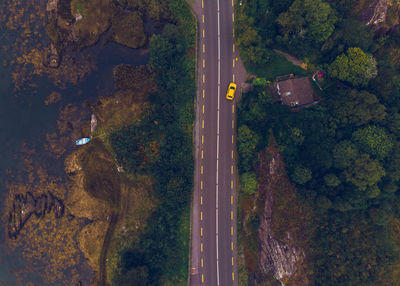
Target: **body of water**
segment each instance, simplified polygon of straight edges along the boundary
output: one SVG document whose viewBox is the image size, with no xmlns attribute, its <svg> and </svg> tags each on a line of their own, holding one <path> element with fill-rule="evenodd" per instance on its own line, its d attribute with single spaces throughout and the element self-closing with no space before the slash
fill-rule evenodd
<svg viewBox="0 0 400 286">
<path fill-rule="evenodd" d="M 39 152 L 46 152 L 43 147 L 46 133 L 56 132 L 57 128 L 56 122 L 61 107 L 69 103 L 80 104 L 87 100 L 95 101 L 97 97 L 110 95 L 114 92 L 113 74 L 112 69 L 119 64 L 130 64 L 134 66 L 148 63 L 148 54 L 144 54 L 140 51 L 124 47 L 114 43 L 109 43 L 104 46 L 99 44 L 89 49 L 96 59 L 97 69 L 93 72 L 80 84 L 76 86 L 69 86 L 61 91 L 45 78 L 36 78 L 32 83 L 36 85 L 16 94 L 13 90 L 12 74 L 13 66 L 0 66 L 0 194 L 1 202 L 0 206 L 2 214 L 8 211 L 4 209 L 4 198 L 7 194 L 5 183 L 14 180 L 8 174 L 7 169 L 16 174 L 21 173 L 23 169 L 21 147 L 25 141 L 29 146 Z M 5 243 L 6 227 L 1 221 L 0 234 L 0 286 L 11 285 L 17 285 L 14 273 L 26 266 L 20 255 L 18 250 L 11 254 L 7 251 Z M 49 174 L 61 177 L 65 176 L 63 172 L 63 164 L 64 158 L 46 163 L 55 167 L 48 170 Z M 61 100 L 54 104 L 44 105 L 45 98 L 53 91 L 57 91 L 63 95 Z M 29 281 L 34 281 L 35 285 L 47 285 L 33 272 L 28 278 Z M 3 52 L 0 56 L 0 63 L 11 58 Z M 0 41 L 0 46 L 7 44 Z M 71 138 L 71 146 L 73 146 L 73 138 Z"/>
</svg>

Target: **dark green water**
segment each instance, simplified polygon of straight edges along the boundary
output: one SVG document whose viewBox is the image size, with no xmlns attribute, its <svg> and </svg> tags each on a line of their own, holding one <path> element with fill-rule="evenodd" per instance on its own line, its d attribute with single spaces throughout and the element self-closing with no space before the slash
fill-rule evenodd
<svg viewBox="0 0 400 286">
<path fill-rule="evenodd" d="M 113 91 L 113 77 L 112 70 L 114 66 L 123 63 L 136 66 L 148 63 L 148 54 L 142 55 L 140 51 L 127 48 L 113 43 L 110 43 L 103 47 L 99 45 L 90 49 L 96 59 L 97 69 L 78 86 L 68 86 L 65 90 L 60 90 L 55 87 L 45 78 L 38 78 L 33 81 L 38 87 L 27 89 L 17 95 L 13 91 L 13 85 L 11 75 L 12 67 L 6 67 L 0 66 L 0 200 L 0 211 L 4 213 L 3 203 L 4 197 L 7 193 L 4 182 L 13 180 L 6 175 L 6 168 L 17 174 L 23 172 L 21 146 L 25 141 L 30 148 L 34 148 L 39 154 L 43 154 L 42 158 L 49 167 L 47 171 L 52 175 L 63 177 L 63 158 L 56 160 L 50 159 L 43 147 L 46 133 L 55 132 L 57 128 L 56 122 L 60 108 L 68 103 L 82 103 L 87 100 L 94 101 L 99 96 L 111 95 Z M 17 252 L 9 254 L 6 250 L 5 241 L 5 226 L 1 221 L 0 234 L 0 286 L 11 285 L 17 285 L 13 272 L 27 266 Z M 63 96 L 61 101 L 55 104 L 45 105 L 43 100 L 53 91 L 59 91 Z M 32 281 L 37 285 L 47 285 L 33 272 L 26 281 Z M 5 59 L 9 59 L 9 55 L 0 54 L 0 63 Z M 71 138 L 71 148 L 73 148 L 75 138 Z M 4 44 L 0 37 L 0 46 Z M 87 281 L 91 277 L 87 277 L 82 281 Z"/>
</svg>

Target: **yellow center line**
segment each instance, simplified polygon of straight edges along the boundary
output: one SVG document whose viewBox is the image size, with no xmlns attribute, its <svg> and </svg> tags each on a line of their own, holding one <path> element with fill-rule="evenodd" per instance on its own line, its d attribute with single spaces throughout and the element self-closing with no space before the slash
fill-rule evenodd
<svg viewBox="0 0 400 286">
<path fill-rule="evenodd" d="M 233 247 L 233 242 L 231 242 L 231 250 L 235 249 Z"/>
<path fill-rule="evenodd" d="M 234 258 L 232 256 L 232 267 L 234 264 Z"/>
<path fill-rule="evenodd" d="M 233 38 L 235 38 L 235 30 L 233 26 Z"/>
<path fill-rule="evenodd" d="M 201 241 L 201 252 L 203 252 L 203 243 Z"/>
<path fill-rule="evenodd" d="M 234 282 L 234 272 L 232 272 L 232 279 Z"/>
<path fill-rule="evenodd" d="M 232 106 L 232 113 L 234 113 L 234 103 Z"/>
<path fill-rule="evenodd" d="M 203 83 L 205 83 L 205 74 L 203 74 Z"/>
<path fill-rule="evenodd" d="M 202 283 L 204 283 L 204 275 L 202 273 Z"/>
<path fill-rule="evenodd" d="M 203 88 L 203 98 L 205 98 L 205 90 Z"/>
<path fill-rule="evenodd" d="M 205 44 L 203 42 L 203 53 L 205 53 Z"/>
<path fill-rule="evenodd" d="M 233 237 L 233 226 L 231 226 L 231 234 Z"/>
<path fill-rule="evenodd" d="M 233 175 L 233 164 L 231 167 L 231 175 Z"/>
<path fill-rule="evenodd" d="M 233 180 L 231 180 L 231 189 L 233 189 Z"/>
<path fill-rule="evenodd" d="M 203 59 L 203 68 L 205 68 L 205 59 Z"/>
<path fill-rule="evenodd" d="M 202 135 L 202 144 L 204 144 L 204 135 Z"/>
<path fill-rule="evenodd" d="M 232 149 L 231 156 L 233 160 L 234 157 L 234 153 Z"/>
<path fill-rule="evenodd" d="M 234 0 L 232 0 L 232 7 L 234 7 Z"/>
<path fill-rule="evenodd" d="M 202 30 L 203 34 L 203 38 L 205 38 L 205 30 L 204 29 Z"/>
<path fill-rule="evenodd" d="M 201 210 L 201 220 L 203 220 L 203 214 Z M 202 233 L 202 229 L 201 227 L 201 231 Z"/>
<path fill-rule="evenodd" d="M 231 203 L 233 206 L 233 196 L 231 194 Z"/>
<path fill-rule="evenodd" d="M 204 24 L 204 13 L 202 16 L 202 21 Z"/>
<path fill-rule="evenodd" d="M 233 211 L 231 211 L 231 220 L 233 220 Z"/>
<path fill-rule="evenodd" d="M 232 13 L 232 20 L 234 23 L 234 13 Z"/>
<path fill-rule="evenodd" d="M 235 51 L 235 44 L 233 44 L 233 54 Z"/>
<path fill-rule="evenodd" d="M 202 110 L 203 115 L 205 111 L 205 107 L 203 103 Z"/>
<path fill-rule="evenodd" d="M 201 179 L 201 190 L 203 190 L 203 181 Z"/>
<path fill-rule="evenodd" d="M 203 235 L 203 228 L 201 228 L 201 238 Z"/>
<path fill-rule="evenodd" d="M 203 165 L 201 165 L 201 174 L 203 174 Z"/>
<path fill-rule="evenodd" d="M 202 0 L 202 8 L 204 8 L 204 0 Z"/>
<path fill-rule="evenodd" d="M 201 157 L 203 160 L 204 155 L 204 151 L 202 149 L 201 153 Z"/>
<path fill-rule="evenodd" d="M 203 259 L 202 257 L 201 259 L 201 267 L 203 267 L 204 266 Z"/>
<path fill-rule="evenodd" d="M 202 127 L 204 130 L 204 118 L 202 121 Z"/>
<path fill-rule="evenodd" d="M 235 68 L 235 60 L 233 58 L 233 68 Z"/>
<path fill-rule="evenodd" d="M 235 75 L 233 73 L 233 82 L 235 82 Z"/>
<path fill-rule="evenodd" d="M 201 206 L 203 203 L 203 197 L 201 195 Z"/>
<path fill-rule="evenodd" d="M 234 136 L 232 134 L 232 145 L 234 142 Z"/>
<path fill-rule="evenodd" d="M 232 120 L 232 130 L 234 127 L 234 120 Z"/>
</svg>

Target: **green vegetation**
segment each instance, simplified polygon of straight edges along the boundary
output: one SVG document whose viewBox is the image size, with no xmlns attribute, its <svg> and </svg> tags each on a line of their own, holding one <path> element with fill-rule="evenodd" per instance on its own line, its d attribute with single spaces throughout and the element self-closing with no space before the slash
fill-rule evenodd
<svg viewBox="0 0 400 286">
<path fill-rule="evenodd" d="M 193 181 L 192 135 L 193 109 L 193 97 L 195 93 L 194 68 L 194 57 L 189 55 L 194 46 L 195 23 L 188 6 L 183 0 L 172 0 L 169 5 L 177 24 L 165 24 L 162 34 L 151 36 L 149 49 L 151 66 L 156 75 L 158 89 L 151 93 L 149 100 L 151 108 L 134 124 L 120 129 L 111 134 L 110 141 L 118 162 L 131 174 L 137 175 L 151 176 L 155 182 L 152 191 L 159 202 L 151 216 L 147 219 L 145 228 L 139 239 L 121 251 L 117 263 L 120 270 L 112 276 L 113 285 L 186 285 L 187 281 L 190 201 Z M 135 89 L 134 74 L 132 67 L 122 65 L 113 70 L 117 78 L 116 87 L 123 89 Z"/>
<path fill-rule="evenodd" d="M 282 13 L 278 16 L 277 21 L 281 27 L 285 38 L 307 38 L 316 44 L 323 42 L 331 35 L 334 30 L 334 25 L 337 20 L 332 9 L 329 4 L 321 0 L 295 0 L 291 5 L 287 11 Z"/>
<path fill-rule="evenodd" d="M 333 63 L 329 66 L 328 71 L 332 77 L 337 78 L 344 81 L 347 81 L 356 86 L 361 85 L 367 85 L 368 81 L 373 78 L 376 77 L 377 73 L 376 60 L 372 56 L 365 54 L 360 48 L 357 47 L 353 48 L 349 48 L 346 53 L 338 56 Z"/>
<path fill-rule="evenodd" d="M 141 90 L 149 90 L 153 89 L 154 81 L 154 74 L 148 66 L 141 66 L 133 67 L 130 65 L 125 64 L 121 64 L 117 66 L 113 69 L 114 77 L 114 83 L 116 89 L 127 90 L 134 90 L 136 91 Z"/>
<path fill-rule="evenodd" d="M 311 265 L 307 274 L 310 285 L 396 285 L 398 281 L 399 250 L 398 221 L 400 217 L 400 144 L 400 27 L 394 27 L 384 35 L 382 31 L 374 35 L 370 27 L 356 19 L 357 14 L 369 5 L 371 1 L 344 0 L 340 1 L 275 1 L 247 0 L 236 6 L 236 18 L 243 27 L 235 27 L 239 51 L 245 62 L 246 68 L 260 78 L 271 80 L 276 76 L 291 73 L 300 74 L 289 65 L 278 73 L 274 73 L 276 57 L 271 55 L 273 49 L 281 49 L 307 62 L 309 71 L 324 70 L 323 90 L 317 94 L 321 99 L 321 104 L 293 113 L 289 107 L 273 103 L 273 97 L 262 79 L 254 80 L 254 90 L 244 95 L 239 105 L 238 116 L 238 141 L 239 169 L 243 186 L 254 185 L 249 175 L 255 173 L 260 190 L 264 186 L 259 167 L 267 168 L 261 159 L 272 135 L 276 140 L 277 150 L 282 154 L 289 177 L 299 191 L 295 201 L 301 208 L 313 208 L 313 215 L 307 215 L 307 223 L 303 229 L 311 236 L 309 243 L 303 245 Z M 249 198 L 257 198 L 261 194 L 243 189 L 241 205 L 244 215 L 241 219 L 250 226 L 252 221 L 249 211 L 252 207 Z M 245 227 L 243 234 L 244 255 L 254 255 L 250 246 L 256 243 L 257 232 Z M 261 275 L 252 258 L 246 258 L 248 280 Z M 285 223 L 277 218 L 274 230 L 279 234 L 284 233 Z M 398 4 L 391 3 L 389 9 L 398 16 Z M 286 281 L 290 285 L 300 285 L 294 277 Z M 283 208 L 283 198 L 274 210 L 279 213 Z M 260 59 L 260 65 L 255 59 L 264 53 L 270 56 Z M 288 214 L 280 213 L 285 217 L 297 218 L 288 210 Z"/>
<path fill-rule="evenodd" d="M 110 33 L 110 37 L 116 42 L 123 45 L 133 48 L 139 48 L 144 46 L 146 42 L 147 37 L 144 31 L 144 25 L 142 17 L 140 13 L 136 11 L 125 13 L 121 11 L 116 9 L 113 16 L 112 21 L 112 25 Z"/>
<path fill-rule="evenodd" d="M 241 188 L 243 192 L 249 195 L 256 193 L 258 186 L 256 176 L 254 173 L 246 172 L 248 173 L 243 173 L 241 177 Z"/>
<path fill-rule="evenodd" d="M 71 8 L 70 8 L 74 15 L 79 11 L 82 16 L 82 20 L 79 21 L 74 24 L 74 28 L 77 33 L 80 43 L 81 47 L 84 47 L 92 45 L 97 42 L 101 34 L 103 33 L 110 27 L 112 15 L 116 8 L 113 4 L 111 0 L 90 0 L 86 1 L 76 0 L 71 0 Z"/>
</svg>

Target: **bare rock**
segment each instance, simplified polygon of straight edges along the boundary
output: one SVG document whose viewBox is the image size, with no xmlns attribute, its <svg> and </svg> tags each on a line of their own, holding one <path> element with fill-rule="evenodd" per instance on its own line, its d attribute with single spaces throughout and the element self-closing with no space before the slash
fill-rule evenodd
<svg viewBox="0 0 400 286">
<path fill-rule="evenodd" d="M 282 279 L 292 277 L 297 270 L 297 266 L 305 260 L 305 252 L 299 247 L 295 245 L 290 233 L 287 233 L 287 237 L 284 242 L 273 237 L 274 236 L 271 225 L 273 198 L 272 192 L 267 187 L 264 193 L 265 199 L 264 211 L 260 219 L 260 225 L 258 231 L 258 236 L 260 244 L 259 269 L 266 274 L 272 274 L 274 278 L 280 281 L 283 286 Z M 278 166 L 277 166 L 281 159 L 278 153 L 276 153 L 270 162 L 268 167 L 270 176 L 276 173 Z M 277 178 L 276 174 L 275 176 L 271 176 L 271 178 Z"/>
<path fill-rule="evenodd" d="M 388 6 L 388 1 L 386 0 L 376 0 L 372 2 L 370 6 L 360 12 L 358 16 L 359 19 L 368 25 L 375 26 L 381 23 L 384 23 L 386 19 Z"/>
</svg>

